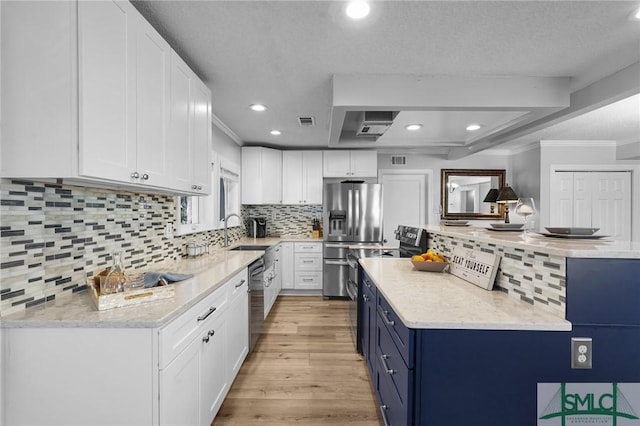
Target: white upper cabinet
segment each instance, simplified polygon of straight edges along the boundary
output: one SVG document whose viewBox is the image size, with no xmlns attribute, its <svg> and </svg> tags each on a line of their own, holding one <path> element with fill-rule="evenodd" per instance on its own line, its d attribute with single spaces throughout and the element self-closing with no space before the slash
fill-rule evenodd
<svg viewBox="0 0 640 426">
<path fill-rule="evenodd" d="M 128 3 L 109 2 L 78 2 L 78 59 L 79 63 L 80 175 L 116 180 L 137 181 L 134 174 L 137 170 L 136 159 L 136 78 L 136 34 L 137 18 L 135 9 Z"/>
<path fill-rule="evenodd" d="M 283 190 L 282 199 L 283 204 L 322 204 L 322 195 L 323 171 L 322 160 L 323 156 L 321 151 L 282 151 Z"/>
<path fill-rule="evenodd" d="M 169 151 L 174 167 L 174 174 L 178 188 L 183 191 L 192 192 L 198 194 L 211 194 L 211 155 L 210 151 L 211 139 L 211 97 L 209 89 L 204 85 L 187 65 L 176 53 L 172 51 L 171 62 L 171 74 L 170 135 Z"/>
<path fill-rule="evenodd" d="M 3 177 L 58 178 L 138 189 L 147 188 L 153 192 L 207 193 L 211 187 L 203 177 L 210 166 L 208 152 L 210 137 L 210 91 L 196 78 L 189 89 L 190 105 L 188 123 L 189 139 L 172 141 L 171 118 L 172 108 L 172 49 L 128 1 L 42 2 L 14 2 L 2 4 L 3 46 L 2 53 L 3 121 L 2 135 L 3 151 L 1 173 Z M 193 169 L 188 186 L 179 173 Z M 199 140 L 194 151 L 189 151 L 194 140 Z"/>
<path fill-rule="evenodd" d="M 377 155 L 376 151 L 367 150 L 365 151 L 353 150 L 349 151 L 339 150 L 324 151 L 324 157 L 323 166 L 324 177 L 346 177 L 350 178 L 359 177 L 377 177 Z"/>
<path fill-rule="evenodd" d="M 242 191 L 242 204 L 282 204 L 282 155 L 281 151 L 269 148 L 259 147 L 242 147 L 242 167 L 241 171 Z"/>
</svg>

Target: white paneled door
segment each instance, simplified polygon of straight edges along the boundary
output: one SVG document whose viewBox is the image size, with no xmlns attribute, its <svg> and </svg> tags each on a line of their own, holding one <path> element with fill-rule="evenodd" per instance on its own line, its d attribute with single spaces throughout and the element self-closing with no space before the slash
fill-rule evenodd
<svg viewBox="0 0 640 426">
<path fill-rule="evenodd" d="M 395 239 L 394 232 L 398 225 L 419 226 L 425 224 L 426 198 L 426 182 L 425 175 L 421 174 L 382 174 L 383 196 L 383 236 L 386 241 L 385 245 L 390 246 L 398 246 L 399 242 Z"/>
<path fill-rule="evenodd" d="M 600 227 L 599 233 L 611 236 L 616 239 L 631 240 L 631 173 L 627 171 L 558 171 L 553 174 L 551 182 L 550 219 L 549 226 Z"/>
</svg>

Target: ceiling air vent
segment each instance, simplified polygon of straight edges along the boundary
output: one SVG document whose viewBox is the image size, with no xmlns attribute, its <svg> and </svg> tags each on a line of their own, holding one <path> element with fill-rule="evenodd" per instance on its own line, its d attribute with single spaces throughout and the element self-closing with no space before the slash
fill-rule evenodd
<svg viewBox="0 0 640 426">
<path fill-rule="evenodd" d="M 311 127 L 315 126 L 315 121 L 314 117 L 310 116 L 306 117 L 298 117 L 298 121 L 300 126 L 303 127 Z"/>
<path fill-rule="evenodd" d="M 406 156 L 391 156 L 391 164 L 394 165 L 405 165 L 406 163 Z"/>
<path fill-rule="evenodd" d="M 395 113 L 390 111 L 364 111 L 359 114 L 358 119 L 358 126 L 356 132 L 356 136 L 372 136 L 377 137 L 382 136 L 391 125 L 395 116 Z"/>
</svg>

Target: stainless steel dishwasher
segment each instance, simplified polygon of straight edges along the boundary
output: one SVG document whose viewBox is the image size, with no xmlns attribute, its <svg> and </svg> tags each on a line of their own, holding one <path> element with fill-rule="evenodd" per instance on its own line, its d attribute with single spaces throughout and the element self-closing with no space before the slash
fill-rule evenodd
<svg viewBox="0 0 640 426">
<path fill-rule="evenodd" d="M 263 257 L 253 262 L 248 268 L 249 280 L 249 352 L 252 352 L 255 345 L 261 333 L 264 321 L 264 271 L 265 269 Z"/>
</svg>

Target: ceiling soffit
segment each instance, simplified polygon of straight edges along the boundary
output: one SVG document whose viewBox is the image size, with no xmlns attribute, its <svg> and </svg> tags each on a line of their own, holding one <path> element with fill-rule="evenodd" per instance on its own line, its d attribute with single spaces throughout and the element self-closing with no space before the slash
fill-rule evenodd
<svg viewBox="0 0 640 426">
<path fill-rule="evenodd" d="M 475 76 L 471 77 L 410 75 L 375 75 L 335 74 L 333 78 L 333 101 L 332 105 L 329 146 L 346 148 L 372 146 L 380 147 L 409 146 L 427 148 L 444 146 L 469 148 L 482 141 L 488 141 L 500 134 L 532 122 L 569 106 L 570 100 L 570 77 L 539 77 Z M 461 135 L 456 139 L 439 139 L 438 132 L 432 132 L 429 137 L 417 142 L 415 138 L 409 143 L 400 140 L 398 130 L 393 128 L 404 124 L 394 122 L 389 131 L 394 137 L 367 138 L 357 137 L 352 120 L 354 113 L 359 111 L 400 111 L 399 119 L 403 113 L 417 120 L 422 111 L 424 120 L 428 122 L 429 116 L 450 117 L 452 121 L 466 119 L 476 116 L 491 117 L 490 124 L 472 137 Z"/>
</svg>

